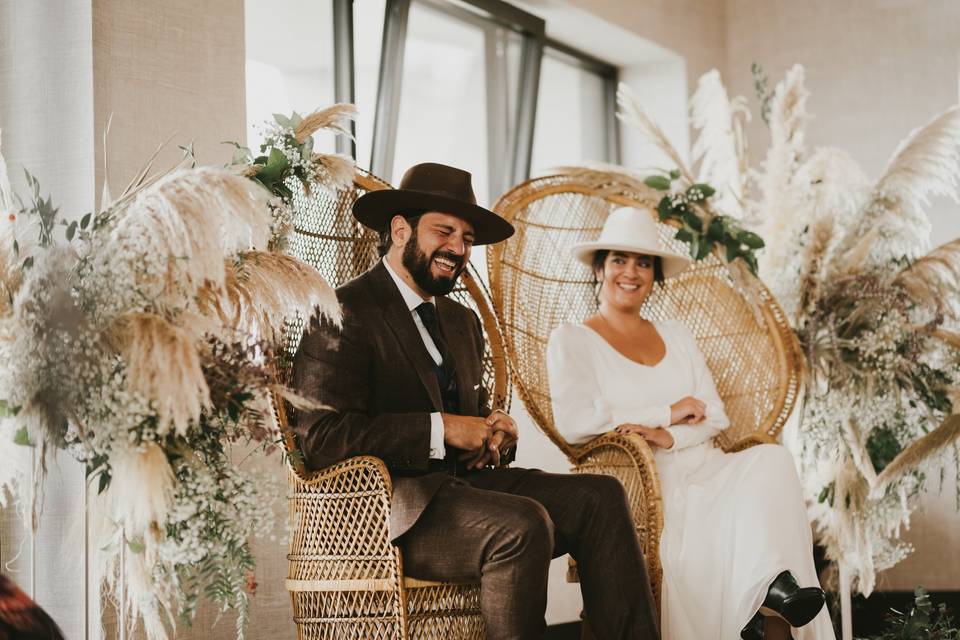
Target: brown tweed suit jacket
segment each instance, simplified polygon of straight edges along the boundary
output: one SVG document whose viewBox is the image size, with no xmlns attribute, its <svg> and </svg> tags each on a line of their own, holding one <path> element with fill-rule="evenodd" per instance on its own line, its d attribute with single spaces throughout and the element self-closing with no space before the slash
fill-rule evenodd
<svg viewBox="0 0 960 640">
<path fill-rule="evenodd" d="M 309 469 L 322 468 L 352 456 L 371 455 L 381 458 L 391 472 L 393 483 L 390 527 L 393 540 L 411 528 L 443 483 L 453 481 L 449 474 L 429 471 L 430 413 L 442 411 L 441 396 L 432 360 L 398 288 L 381 262 L 336 290 L 343 312 L 342 330 L 313 318 L 294 359 L 293 379 L 296 390 L 323 403 L 328 408 L 295 412 L 292 424 Z M 484 345 L 479 319 L 473 311 L 445 297 L 436 297 L 437 313 L 441 332 L 455 363 L 461 415 L 485 416 L 489 413 L 488 394 L 481 381 Z"/>
</svg>

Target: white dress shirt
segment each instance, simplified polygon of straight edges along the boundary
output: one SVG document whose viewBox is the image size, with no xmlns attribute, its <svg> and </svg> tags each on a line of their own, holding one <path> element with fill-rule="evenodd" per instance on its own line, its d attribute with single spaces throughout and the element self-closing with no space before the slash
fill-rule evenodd
<svg viewBox="0 0 960 640">
<path fill-rule="evenodd" d="M 421 320 L 416 308 L 425 301 L 435 305 L 434 297 L 425 300 L 408 285 L 392 268 L 385 257 L 383 263 L 386 269 L 398 288 L 418 330 L 429 354 L 438 367 L 442 361 L 441 355 L 428 331 Z M 444 430 L 442 417 L 439 412 L 430 413 L 431 425 L 430 452 L 429 457 L 433 459 L 443 459 L 446 454 L 444 442 Z"/>
</svg>

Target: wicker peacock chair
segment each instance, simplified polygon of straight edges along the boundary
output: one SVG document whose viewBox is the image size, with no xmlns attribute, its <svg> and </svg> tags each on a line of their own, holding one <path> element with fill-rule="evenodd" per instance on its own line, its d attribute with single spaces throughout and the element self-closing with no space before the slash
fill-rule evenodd
<svg viewBox="0 0 960 640">
<path fill-rule="evenodd" d="M 546 365 L 546 347 L 551 331 L 562 322 L 578 323 L 597 310 L 594 285 L 590 270 L 570 257 L 569 248 L 573 243 L 595 239 L 610 211 L 619 206 L 637 206 L 654 210 L 662 194 L 625 174 L 587 171 L 532 179 L 500 197 L 494 209 L 517 228 L 514 237 L 487 250 L 494 307 L 500 319 L 515 384 L 534 422 L 569 458 L 574 472 L 607 474 L 619 478 L 626 488 L 658 604 L 662 575 L 658 546 L 663 523 L 661 490 L 651 449 L 640 436 L 609 433 L 580 446 L 571 446 L 557 433 L 552 412 Z M 677 278 L 668 281 L 648 299 L 642 312 L 652 320 L 677 319 L 684 322 L 694 334 L 711 370 L 732 425 L 716 439 L 725 451 L 739 450 L 761 442 L 774 442 L 792 410 L 800 387 L 801 365 L 799 347 L 779 305 L 759 281 L 747 274 L 757 305 L 753 305 L 718 257 L 711 255 Z M 684 254 L 687 247 L 673 238 L 676 228 L 660 223 L 660 232 L 665 244 Z M 571 564 L 570 580 L 577 580 L 575 565 Z"/>
<path fill-rule="evenodd" d="M 306 470 L 287 425 L 285 405 L 278 401 L 275 406 L 288 451 L 292 527 L 287 588 L 290 592 L 299 639 L 447 639 L 478 640 L 484 637 L 484 625 L 480 612 L 480 585 L 421 581 L 404 576 L 400 550 L 390 543 L 389 528 L 391 480 L 384 462 L 373 456 L 354 457 L 313 473 Z M 362 273 L 377 261 L 377 235 L 356 222 L 349 210 L 354 199 L 367 191 L 390 188 L 389 184 L 358 170 L 353 187 L 333 195 L 319 190 L 309 194 L 297 189 L 294 202 L 295 226 L 288 252 L 318 269 L 334 287 Z M 495 408 L 509 408 L 509 375 L 500 332 L 485 291 L 476 276 L 465 271 L 452 297 L 476 310 L 482 321 L 487 345 L 483 379 Z M 289 354 L 294 354 L 305 326 L 302 319 L 290 326 L 286 347 Z"/>
</svg>

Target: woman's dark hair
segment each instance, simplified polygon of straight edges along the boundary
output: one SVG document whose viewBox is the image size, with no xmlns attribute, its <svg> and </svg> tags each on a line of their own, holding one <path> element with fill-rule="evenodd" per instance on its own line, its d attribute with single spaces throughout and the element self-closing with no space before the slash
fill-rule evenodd
<svg viewBox="0 0 960 640">
<path fill-rule="evenodd" d="M 610 250 L 605 249 L 601 249 L 594 252 L 592 262 L 592 272 L 594 277 L 595 285 L 599 284 L 597 277 L 597 272 L 602 272 L 604 267 L 607 256 L 610 254 Z M 658 284 L 662 284 L 664 280 L 662 265 L 662 260 L 660 256 L 653 256 L 654 260 L 653 268 L 654 270 L 654 281 Z"/>
</svg>

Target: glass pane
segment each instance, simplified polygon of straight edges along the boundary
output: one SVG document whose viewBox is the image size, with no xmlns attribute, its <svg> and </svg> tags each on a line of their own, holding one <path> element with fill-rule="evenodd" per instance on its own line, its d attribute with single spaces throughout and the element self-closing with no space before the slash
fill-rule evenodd
<svg viewBox="0 0 960 640">
<path fill-rule="evenodd" d="M 262 138 L 262 122 L 272 118 L 273 113 L 289 114 L 294 110 L 303 115 L 334 103 L 332 3 L 323 1 L 283 0 L 245 0 L 247 145 L 256 153 Z M 315 139 L 317 151 L 332 152 L 336 148 L 333 134 L 319 134 Z"/>
<path fill-rule="evenodd" d="M 560 165 L 579 165 L 588 162 L 606 162 L 606 133 L 607 117 L 603 91 L 603 79 L 597 74 L 585 70 L 577 65 L 555 56 L 545 55 L 542 62 L 532 160 L 532 173 L 538 174 Z"/>
<path fill-rule="evenodd" d="M 355 100 L 359 111 L 356 127 L 357 159 L 359 167 L 366 169 L 370 169 L 371 159 L 373 130 L 376 107 L 379 68 L 383 33 L 383 23 L 386 0 L 363 0 L 354 3 Z"/>
<path fill-rule="evenodd" d="M 474 190 L 480 204 L 488 205 L 487 128 L 484 33 L 481 28 L 415 2 L 410 8 L 394 165 L 393 184 L 397 184 L 404 171 L 411 165 L 422 162 L 439 162 L 472 172 Z"/>
</svg>

